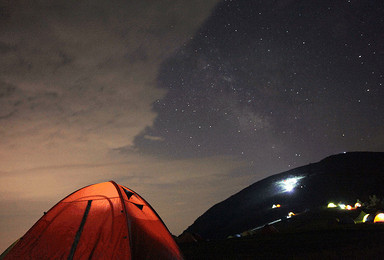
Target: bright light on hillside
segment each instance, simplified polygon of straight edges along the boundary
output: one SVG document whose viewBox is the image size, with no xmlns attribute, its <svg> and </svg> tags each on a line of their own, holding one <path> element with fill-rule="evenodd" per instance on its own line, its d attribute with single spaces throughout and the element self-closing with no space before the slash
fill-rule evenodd
<svg viewBox="0 0 384 260">
<path fill-rule="evenodd" d="M 327 207 L 330 208 L 335 208 L 338 206 L 334 203 L 332 202 L 330 203 L 329 203 Z"/>
<path fill-rule="evenodd" d="M 292 192 L 299 184 L 299 180 L 305 177 L 301 176 L 296 176 L 298 177 L 293 177 L 277 182 L 277 184 L 283 192 Z"/>
</svg>

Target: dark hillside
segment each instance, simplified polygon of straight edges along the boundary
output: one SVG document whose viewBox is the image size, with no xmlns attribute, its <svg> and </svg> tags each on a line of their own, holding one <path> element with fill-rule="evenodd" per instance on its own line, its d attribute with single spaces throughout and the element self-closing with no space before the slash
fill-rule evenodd
<svg viewBox="0 0 384 260">
<path fill-rule="evenodd" d="M 279 219 L 285 218 L 289 212 L 301 212 L 308 211 L 325 206 L 331 201 L 354 204 L 357 200 L 368 201 L 370 195 L 376 194 L 379 198 L 384 197 L 384 153 L 364 152 L 354 152 L 330 156 L 321 161 L 278 174 L 272 176 L 257 182 L 212 207 L 195 221 L 186 231 L 199 234 L 206 239 L 217 239 L 240 233 Z M 281 204 L 280 208 L 271 209 L 273 204 Z"/>
<path fill-rule="evenodd" d="M 193 244 L 182 244 L 181 248 L 186 259 L 190 260 L 195 259 L 322 259 L 381 259 L 384 254 L 384 249 L 381 241 L 384 234 L 384 225 L 377 225 L 361 224 L 363 225 L 346 226 L 323 229 L 311 230 L 289 233 L 282 233 L 266 236 L 257 235 L 249 237 L 210 241 Z"/>
</svg>

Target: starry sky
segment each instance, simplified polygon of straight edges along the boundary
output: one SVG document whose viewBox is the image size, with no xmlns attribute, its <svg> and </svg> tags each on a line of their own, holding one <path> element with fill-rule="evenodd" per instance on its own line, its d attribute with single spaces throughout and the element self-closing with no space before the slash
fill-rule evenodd
<svg viewBox="0 0 384 260">
<path fill-rule="evenodd" d="M 62 198 L 75 190 L 92 183 L 113 180 L 138 192 L 153 206 L 173 233 L 179 234 L 208 208 L 256 181 L 277 173 L 320 160 L 329 155 L 350 151 L 384 151 L 384 1 L 332 0 L 315 1 L 299 0 L 219 0 L 73 1 L 0 1 L 0 208 L 0 252 L 23 234 L 46 211 Z"/>
</svg>

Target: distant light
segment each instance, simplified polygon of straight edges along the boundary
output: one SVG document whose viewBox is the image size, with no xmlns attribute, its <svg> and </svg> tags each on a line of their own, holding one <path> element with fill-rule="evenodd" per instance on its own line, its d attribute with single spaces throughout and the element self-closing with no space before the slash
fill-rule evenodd
<svg viewBox="0 0 384 260">
<path fill-rule="evenodd" d="M 338 204 L 339 208 L 342 209 L 346 209 L 346 205 L 344 204 Z"/>
<path fill-rule="evenodd" d="M 357 202 L 356 204 L 355 202 L 355 208 L 361 207 L 362 206 L 361 203 Z"/>
<path fill-rule="evenodd" d="M 280 208 L 282 206 L 279 204 L 273 204 L 272 208 Z"/>
<path fill-rule="evenodd" d="M 296 214 L 292 212 L 289 212 L 287 218 L 290 218 Z"/>
<path fill-rule="evenodd" d="M 338 206 L 332 202 L 330 203 L 329 203 L 327 207 L 330 208 L 335 208 Z"/>
<path fill-rule="evenodd" d="M 370 214 L 366 214 L 363 218 L 363 222 L 366 222 Z"/>
<path fill-rule="evenodd" d="M 346 205 L 346 209 L 349 210 L 355 209 L 350 205 Z"/>
<path fill-rule="evenodd" d="M 277 182 L 277 184 L 281 189 L 284 192 L 291 192 L 293 191 L 295 187 L 299 185 L 299 180 L 305 177 L 301 176 L 296 176 L 298 177 L 294 177 L 290 178 Z"/>
</svg>

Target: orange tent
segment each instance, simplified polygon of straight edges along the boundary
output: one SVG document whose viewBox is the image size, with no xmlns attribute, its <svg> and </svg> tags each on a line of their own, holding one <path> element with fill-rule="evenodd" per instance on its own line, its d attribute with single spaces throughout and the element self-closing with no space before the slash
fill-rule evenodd
<svg viewBox="0 0 384 260">
<path fill-rule="evenodd" d="M 51 209 L 9 250 L 0 257 L 6 259 L 182 259 L 181 254 L 174 240 L 158 215 L 146 201 L 133 191 L 112 181 L 85 187 L 73 193 L 62 200 Z"/>
</svg>

